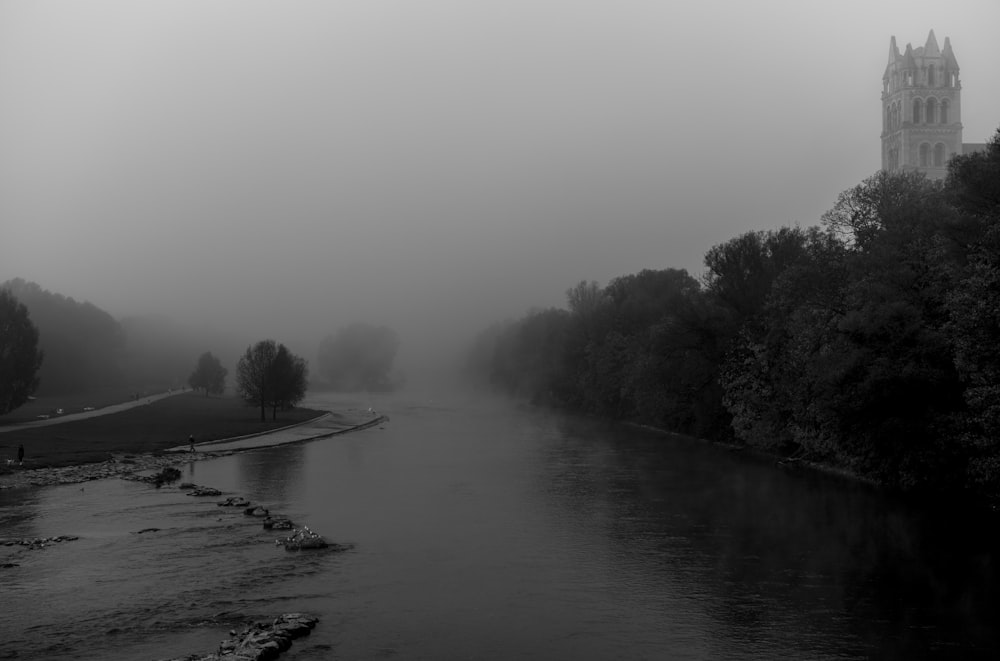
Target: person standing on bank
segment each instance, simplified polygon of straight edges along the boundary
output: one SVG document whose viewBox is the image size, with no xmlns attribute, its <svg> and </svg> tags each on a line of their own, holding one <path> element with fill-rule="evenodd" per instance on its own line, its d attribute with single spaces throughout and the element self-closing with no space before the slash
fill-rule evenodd
<svg viewBox="0 0 1000 661">
<path fill-rule="evenodd" d="M 24 449 L 23 444 L 19 444 L 17 456 L 18 465 L 23 465 Z"/>
<path fill-rule="evenodd" d="M 189 446 L 190 444 L 189 451 L 192 453 L 196 452 L 195 451 L 195 443 L 193 435 L 189 435 Z"/>
</svg>

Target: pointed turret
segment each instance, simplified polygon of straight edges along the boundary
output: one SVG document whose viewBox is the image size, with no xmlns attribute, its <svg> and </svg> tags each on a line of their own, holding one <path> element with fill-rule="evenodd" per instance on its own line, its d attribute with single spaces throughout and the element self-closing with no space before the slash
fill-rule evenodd
<svg viewBox="0 0 1000 661">
<path fill-rule="evenodd" d="M 911 44 L 908 43 L 905 51 L 902 57 L 903 63 L 903 68 L 911 70 L 916 68 L 916 64 L 913 55 L 913 50 Z"/>
<path fill-rule="evenodd" d="M 926 43 L 923 50 L 923 55 L 926 57 L 938 57 L 942 54 L 937 43 L 933 29 L 931 29 L 928 36 Z"/>
<path fill-rule="evenodd" d="M 892 36 L 890 40 L 889 52 L 888 63 L 890 65 L 894 62 L 900 57 L 900 53 L 897 46 L 895 36 Z"/>
<path fill-rule="evenodd" d="M 959 71 L 959 66 L 953 52 L 949 37 L 946 37 L 942 54 L 945 59 L 946 68 L 951 71 Z"/>
</svg>

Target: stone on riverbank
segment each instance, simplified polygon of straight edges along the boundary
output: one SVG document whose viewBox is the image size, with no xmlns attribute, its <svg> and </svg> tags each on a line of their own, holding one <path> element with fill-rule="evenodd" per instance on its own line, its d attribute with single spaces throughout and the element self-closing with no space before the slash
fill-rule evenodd
<svg viewBox="0 0 1000 661">
<path fill-rule="evenodd" d="M 288 537 L 281 540 L 276 540 L 276 544 L 280 544 L 287 550 L 325 549 L 331 545 L 322 536 L 304 526 L 303 528 L 297 529 Z"/>
<path fill-rule="evenodd" d="M 244 513 L 246 516 L 265 517 L 269 516 L 269 510 L 259 505 L 257 506 L 251 506 L 245 508 Z"/>
<path fill-rule="evenodd" d="M 290 530 L 294 528 L 292 521 L 286 517 L 282 516 L 269 516 L 264 518 L 263 523 L 263 529 Z"/>
<path fill-rule="evenodd" d="M 156 473 L 152 475 L 140 475 L 135 473 L 122 475 L 122 479 L 133 481 L 142 482 L 155 485 L 158 488 L 166 484 L 180 479 L 182 474 L 177 468 L 166 466 Z M 136 464 L 133 460 L 130 464 Z"/>
<path fill-rule="evenodd" d="M 232 630 L 228 639 L 222 641 L 217 652 L 205 655 L 191 655 L 173 658 L 164 661 L 266 661 L 277 658 L 292 645 L 293 640 L 308 635 L 318 622 L 318 618 L 300 613 L 287 613 L 270 622 L 256 622 L 238 630 Z"/>
<path fill-rule="evenodd" d="M 19 546 L 26 547 L 30 550 L 36 550 L 67 541 L 74 541 L 80 538 L 76 536 L 68 535 L 60 535 L 60 536 L 41 538 L 26 538 L 11 540 L 6 540 L 1 543 L 5 546 Z"/>
<path fill-rule="evenodd" d="M 221 496 L 222 492 L 216 488 L 204 486 L 194 486 L 188 493 L 187 495 L 197 497 L 214 497 Z"/>
<path fill-rule="evenodd" d="M 250 506 L 250 501 L 244 497 L 236 496 L 228 498 L 224 501 L 217 503 L 218 506 L 223 507 L 238 507 L 245 508 Z"/>
</svg>

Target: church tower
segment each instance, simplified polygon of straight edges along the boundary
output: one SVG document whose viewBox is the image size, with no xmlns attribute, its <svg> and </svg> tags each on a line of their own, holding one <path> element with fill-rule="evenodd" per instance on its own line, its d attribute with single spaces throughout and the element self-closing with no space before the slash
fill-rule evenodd
<svg viewBox="0 0 1000 661">
<path fill-rule="evenodd" d="M 958 66 L 949 39 L 945 38 L 943 50 L 939 47 L 932 29 L 924 46 L 913 49 L 909 43 L 901 55 L 894 36 L 890 40 L 888 64 L 883 77 L 882 108 L 882 169 L 889 171 L 916 170 L 924 172 L 929 178 L 938 179 L 945 177 L 948 159 L 963 152 L 960 96 L 961 88 Z"/>
</svg>

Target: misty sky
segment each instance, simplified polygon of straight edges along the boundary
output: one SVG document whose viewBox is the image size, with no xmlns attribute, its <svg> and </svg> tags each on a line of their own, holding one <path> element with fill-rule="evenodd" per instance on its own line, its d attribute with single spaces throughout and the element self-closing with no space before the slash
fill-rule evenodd
<svg viewBox="0 0 1000 661">
<path fill-rule="evenodd" d="M 299 342 L 304 357 L 313 361 L 318 338 L 353 320 L 392 325 L 414 355 L 435 338 L 451 344 L 491 321 L 518 316 L 531 306 L 564 305 L 564 291 L 582 278 L 601 282 L 646 268 L 684 268 L 699 276 L 706 250 L 747 230 L 816 223 L 840 193 L 880 168 L 880 92 L 890 36 L 920 47 L 933 27 L 940 45 L 950 36 L 962 72 L 964 141 L 983 142 L 1000 126 L 1000 3 L 995 0 L 669 2 L 665 0 L 374 0 L 307 2 L 0 1 L 0 281 L 19 276 L 119 315 L 159 312 L 184 321 Z"/>
</svg>

